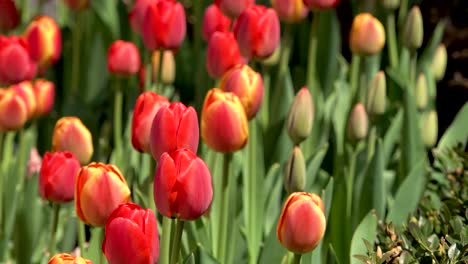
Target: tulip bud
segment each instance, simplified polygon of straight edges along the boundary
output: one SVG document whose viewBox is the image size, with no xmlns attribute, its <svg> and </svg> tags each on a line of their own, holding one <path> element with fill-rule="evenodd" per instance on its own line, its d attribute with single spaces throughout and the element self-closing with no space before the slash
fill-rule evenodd
<svg viewBox="0 0 468 264">
<path fill-rule="evenodd" d="M 211 37 L 208 44 L 206 57 L 207 55 L 206 64 L 207 70 L 210 76 L 214 78 L 219 78 L 230 69 L 236 65 L 241 64 L 247 63 L 247 60 L 240 54 L 239 47 L 232 32 L 215 32 Z"/>
<path fill-rule="evenodd" d="M 304 3 L 309 9 L 314 10 L 321 10 L 334 8 L 339 2 L 339 0 L 303 0 Z"/>
<path fill-rule="evenodd" d="M 428 104 L 429 96 L 428 94 L 427 81 L 426 77 L 422 72 L 418 77 L 416 85 L 415 95 L 416 103 L 418 109 L 421 110 L 425 109 Z"/>
<path fill-rule="evenodd" d="M 287 192 L 290 193 L 304 191 L 306 178 L 306 167 L 304 157 L 300 147 L 295 146 L 286 165 L 284 175 L 284 185 Z"/>
<path fill-rule="evenodd" d="M 400 0 L 381 0 L 382 4 L 384 8 L 390 11 L 392 11 L 396 9 L 400 6 Z"/>
<path fill-rule="evenodd" d="M 31 81 L 24 81 L 22 82 L 12 86 L 11 87 L 23 100 L 25 102 L 27 110 L 27 118 L 29 119 L 36 115 L 37 103 L 33 88 Z"/>
<path fill-rule="evenodd" d="M 132 120 L 132 145 L 136 150 L 140 152 L 151 153 L 150 146 L 150 134 L 151 128 L 154 118 L 161 107 L 170 105 L 167 98 L 150 91 L 140 94 L 138 97 L 134 108 Z"/>
<path fill-rule="evenodd" d="M 129 15 L 129 18 L 130 24 L 133 30 L 140 35 L 143 34 L 143 24 L 145 17 L 147 11 L 152 2 L 155 2 L 152 0 L 136 0 L 131 11 Z"/>
<path fill-rule="evenodd" d="M 69 151 L 75 155 L 81 164 L 87 164 L 91 159 L 93 152 L 93 147 L 92 136 L 90 132 L 81 121 L 78 117 L 63 117 L 58 120 L 53 131 L 52 146 L 53 151 Z"/>
<path fill-rule="evenodd" d="M 107 64 L 109 72 L 116 75 L 130 76 L 136 73 L 139 69 L 141 64 L 140 59 L 139 53 L 137 47 L 133 43 L 120 40 L 116 40 L 118 41 L 113 42 L 108 51 L 108 59 Z"/>
<path fill-rule="evenodd" d="M 61 53 L 61 32 L 59 27 L 53 19 L 47 16 L 38 16 L 30 23 L 24 34 L 24 37 L 29 45 L 30 54 L 32 59 L 36 61 L 41 69 L 56 63 L 60 57 Z"/>
<path fill-rule="evenodd" d="M 27 120 L 27 107 L 22 97 L 17 94 L 13 89 L 9 89 L 5 90 L 0 89 L 0 131 L 4 132 L 17 130 L 24 126 Z"/>
<path fill-rule="evenodd" d="M 77 215 L 84 223 L 96 226 L 101 226 L 105 225 L 107 219 L 112 212 L 119 204 L 128 202 L 130 198 L 130 190 L 124 177 L 120 171 L 116 166 L 100 163 L 93 162 L 87 166 L 82 167 L 78 172 L 75 188 L 75 208 Z"/>
<path fill-rule="evenodd" d="M 382 49 L 385 43 L 385 31 L 383 26 L 379 20 L 368 13 L 363 13 L 356 16 L 353 21 L 350 34 L 350 48 L 353 53 L 360 55 L 373 55 L 379 53 Z"/>
<path fill-rule="evenodd" d="M 151 3 L 146 12 L 143 22 L 143 41 L 146 47 L 151 50 L 161 49 L 178 49 L 184 39 L 186 32 L 186 20 L 184 8 L 181 3 L 170 0 L 158 0 Z"/>
<path fill-rule="evenodd" d="M 304 4 L 303 0 L 271 0 L 272 7 L 274 8 L 278 15 L 280 19 L 286 22 L 291 23 L 296 23 L 302 21 L 306 17 L 308 12 L 308 8 Z"/>
<path fill-rule="evenodd" d="M 380 115 L 385 112 L 386 104 L 386 77 L 384 71 L 379 71 L 369 85 L 367 97 L 366 108 L 368 113 L 372 115 Z"/>
<path fill-rule="evenodd" d="M 157 263 L 159 256 L 159 248 L 158 227 L 155 215 L 150 209 L 143 209 L 136 204 L 129 202 L 118 206 L 110 215 L 106 222 L 105 235 L 102 245 L 102 250 L 110 264 L 119 263 Z"/>
<path fill-rule="evenodd" d="M 202 112 L 201 131 L 203 140 L 207 146 L 216 151 L 226 153 L 236 151 L 243 148 L 246 144 L 248 139 L 248 120 L 243 106 L 239 99 L 234 93 L 224 92 L 220 89 L 214 88 L 208 92 L 203 105 Z"/>
<path fill-rule="evenodd" d="M 13 83 L 17 83 L 24 80 L 29 80 L 33 78 L 36 73 L 37 66 L 30 56 L 28 48 L 28 44 L 21 38 L 13 36 L 7 37 L 0 35 L 0 83 L 9 84 Z"/>
<path fill-rule="evenodd" d="M 79 257 L 74 257 L 71 255 L 67 253 L 60 253 L 55 255 L 49 260 L 48 264 L 92 264 L 94 263 L 90 260 Z"/>
<path fill-rule="evenodd" d="M 423 26 L 422 15 L 420 10 L 418 6 L 414 6 L 410 11 L 406 20 L 403 31 L 403 42 L 404 46 L 410 50 L 415 50 L 421 47 L 423 39 Z"/>
<path fill-rule="evenodd" d="M 348 124 L 348 136 L 353 140 L 360 140 L 364 139 L 367 135 L 368 131 L 368 117 L 364 107 L 361 103 L 357 103 L 352 110 L 349 117 Z"/>
<path fill-rule="evenodd" d="M 313 124 L 314 114 L 314 110 L 313 101 L 310 93 L 307 87 L 303 87 L 297 94 L 289 110 L 287 121 L 287 125 L 288 135 L 295 145 L 298 145 L 310 135 Z"/>
<path fill-rule="evenodd" d="M 89 6 L 89 0 L 64 0 L 65 4 L 71 9 L 77 11 L 85 9 Z"/>
<path fill-rule="evenodd" d="M 210 4 L 205 10 L 203 19 L 202 32 L 202 36 L 205 41 L 209 41 L 214 32 L 229 32 L 230 28 L 231 20 L 223 14 L 219 8 L 216 4 Z"/>
<path fill-rule="evenodd" d="M 161 107 L 154 118 L 150 132 L 150 147 L 152 155 L 155 160 L 158 160 L 164 152 L 171 152 L 181 148 L 187 148 L 196 153 L 198 148 L 199 136 L 199 130 L 197 114 L 193 107 L 187 107 L 183 104 L 179 102 L 169 104 L 169 106 L 165 105 Z"/>
<path fill-rule="evenodd" d="M 12 0 L 0 0 L 0 32 L 3 31 L 7 31 L 11 30 L 15 28 L 19 25 L 20 20 L 20 16 L 17 8 L 14 1 Z"/>
<path fill-rule="evenodd" d="M 278 222 L 277 231 L 277 236 L 280 243 L 290 251 L 297 253 L 306 253 L 312 251 L 319 243 L 323 237 L 326 229 L 326 220 L 325 218 L 322 199 L 317 195 L 312 193 L 296 192 L 290 195 L 286 201 L 283 208 Z"/>
<path fill-rule="evenodd" d="M 214 0 L 215 3 L 225 15 L 229 17 L 234 19 L 240 16 L 242 12 L 248 8 L 249 7 L 254 5 L 255 4 L 255 0 Z"/>
<path fill-rule="evenodd" d="M 162 69 L 161 78 L 158 77 L 159 71 L 160 53 L 162 53 L 158 50 L 157 50 L 152 53 L 152 63 L 153 75 L 152 73 L 153 78 L 157 78 L 162 81 L 162 83 L 168 84 L 172 84 L 174 82 L 175 78 L 176 70 L 176 66 L 173 52 L 169 50 L 164 50 L 163 52 Z"/>
<path fill-rule="evenodd" d="M 249 120 L 254 118 L 259 109 L 262 102 L 263 96 L 263 81 L 261 75 L 255 71 L 247 65 L 244 65 L 235 67 L 225 74 L 221 80 L 218 88 L 226 92 L 230 92 L 234 93 L 238 97 L 242 104 Z"/>
<path fill-rule="evenodd" d="M 269 57 L 275 50 L 279 43 L 280 31 L 280 26 L 278 17 L 275 11 L 271 8 L 266 8 L 265 6 L 255 5 L 246 9 L 238 18 L 234 28 L 234 33 L 239 46 L 240 51 L 242 55 L 248 58 L 254 58 L 263 59 Z"/>
<path fill-rule="evenodd" d="M 168 153 L 164 153 L 160 158 L 154 180 L 154 198 L 157 209 L 162 214 L 170 218 L 175 217 L 184 220 L 194 220 L 202 216 L 208 209 L 212 201 L 213 192 L 212 187 L 212 181 L 209 169 L 202 159 L 198 158 L 190 149 L 179 149 L 174 152 Z"/>
<path fill-rule="evenodd" d="M 432 147 L 437 143 L 438 135 L 438 119 L 437 112 L 433 110 L 429 112 L 423 117 L 421 131 L 423 142 L 427 148 L 431 148 Z"/>
<path fill-rule="evenodd" d="M 34 83 L 33 89 L 36 100 L 36 117 L 47 115 L 52 109 L 54 104 L 55 92 L 55 87 L 54 83 L 46 80 L 41 79 L 37 79 Z"/>
<path fill-rule="evenodd" d="M 27 171 L 26 176 L 28 179 L 32 178 L 33 175 L 40 172 L 42 163 L 42 159 L 38 152 L 37 148 L 36 147 L 32 147 L 30 152 L 29 157 L 27 164 Z"/>
<path fill-rule="evenodd" d="M 68 152 L 53 152 L 55 153 L 46 152 L 42 161 L 41 169 L 39 175 L 39 192 L 43 199 L 58 203 L 62 203 L 72 201 L 74 197 L 74 189 L 77 172 L 80 168 L 80 163 L 72 153 Z"/>
<path fill-rule="evenodd" d="M 447 50 L 445 45 L 444 44 L 440 44 L 435 51 L 433 59 L 432 58 L 431 68 L 434 78 L 438 81 L 442 80 L 445 74 L 447 62 Z"/>
</svg>

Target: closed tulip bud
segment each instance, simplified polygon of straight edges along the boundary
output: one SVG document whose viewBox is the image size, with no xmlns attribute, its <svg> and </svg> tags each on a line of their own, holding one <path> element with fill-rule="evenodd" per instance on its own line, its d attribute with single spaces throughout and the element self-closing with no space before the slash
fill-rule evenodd
<svg viewBox="0 0 468 264">
<path fill-rule="evenodd" d="M 147 11 L 149 7 L 154 0 L 136 0 L 131 11 L 129 15 L 129 18 L 130 24 L 133 30 L 140 35 L 143 34 L 143 24 L 145 17 Z"/>
<path fill-rule="evenodd" d="M 73 10 L 78 11 L 85 9 L 89 6 L 89 0 L 64 0 L 65 3 L 68 7 L 69 8 Z"/>
<path fill-rule="evenodd" d="M 170 0 L 158 0 L 151 3 L 146 12 L 143 22 L 143 41 L 146 47 L 151 50 L 162 49 L 170 49 L 174 50 L 179 48 L 186 34 L 186 20 L 184 8 L 181 3 Z"/>
<path fill-rule="evenodd" d="M 352 110 L 349 117 L 348 124 L 348 136 L 353 140 L 360 140 L 364 139 L 367 135 L 368 131 L 368 117 L 366 111 L 364 107 L 361 103 L 357 103 Z"/>
<path fill-rule="evenodd" d="M 392 11 L 396 9 L 400 6 L 400 0 L 381 0 L 383 7 L 388 10 Z"/>
<path fill-rule="evenodd" d="M 350 48 L 353 53 L 360 55 L 373 55 L 379 53 L 382 49 L 385 43 L 385 31 L 383 26 L 379 20 L 368 13 L 363 13 L 356 16 L 353 21 L 350 34 Z"/>
<path fill-rule="evenodd" d="M 384 71 L 379 71 L 369 85 L 367 96 L 366 108 L 368 113 L 372 115 L 380 115 L 384 113 L 386 108 L 386 79 Z"/>
<path fill-rule="evenodd" d="M 433 59 L 432 58 L 431 68 L 434 78 L 438 81 L 442 80 L 445 74 L 447 62 L 447 50 L 445 45 L 444 44 L 440 44 L 435 51 Z"/>
<path fill-rule="evenodd" d="M 420 10 L 418 6 L 414 6 L 410 11 L 408 15 L 404 26 L 403 33 L 403 43 L 405 47 L 411 50 L 415 50 L 421 47 L 423 39 L 423 26 L 422 15 Z"/>
<path fill-rule="evenodd" d="M 41 69 L 56 63 L 60 57 L 61 53 L 61 46 L 62 44 L 60 28 L 52 18 L 47 16 L 38 16 L 30 23 L 24 34 L 24 38 L 28 41 L 31 58 L 36 61 Z"/>
<path fill-rule="evenodd" d="M 158 227 L 155 215 L 150 209 L 143 209 L 136 204 L 129 202 L 118 206 L 110 215 L 106 222 L 105 235 L 102 245 L 102 250 L 110 264 L 123 263 L 157 263 L 159 256 L 159 248 Z"/>
<path fill-rule="evenodd" d="M 247 60 L 240 54 L 239 47 L 232 32 L 215 32 L 211 37 L 208 44 L 206 57 L 206 64 L 207 70 L 210 76 L 214 78 L 219 78 L 230 69 L 236 65 L 241 64 L 247 63 Z"/>
<path fill-rule="evenodd" d="M 270 56 L 275 50 L 279 43 L 280 31 L 280 26 L 277 14 L 272 8 L 266 8 L 265 6 L 255 5 L 246 9 L 238 18 L 234 28 L 234 33 L 239 46 L 240 51 L 243 56 L 250 58 L 264 59 Z"/>
<path fill-rule="evenodd" d="M 225 15 L 229 17 L 234 19 L 240 16 L 240 15 L 243 11 L 249 7 L 254 5 L 255 4 L 255 0 L 214 0 L 215 3 Z"/>
<path fill-rule="evenodd" d="M 29 119 L 36 115 L 37 106 L 37 102 L 31 81 L 24 81 L 22 82 L 11 86 L 12 90 L 13 88 L 17 94 L 22 98 L 26 105 L 28 119 Z"/>
<path fill-rule="evenodd" d="M 202 36 L 205 41 L 209 41 L 214 32 L 229 32 L 230 28 L 231 20 L 223 14 L 219 8 L 216 4 L 210 4 L 205 10 L 203 19 L 202 32 Z"/>
<path fill-rule="evenodd" d="M 135 149 L 140 152 L 151 153 L 150 144 L 150 134 L 151 128 L 154 118 L 161 107 L 169 105 L 169 101 L 166 97 L 159 95 L 154 92 L 149 91 L 141 94 L 138 97 L 134 108 L 132 120 L 132 144 Z"/>
<path fill-rule="evenodd" d="M 213 192 L 212 187 L 212 181 L 209 169 L 202 159 L 198 158 L 190 149 L 178 149 L 177 151 L 169 153 L 164 153 L 160 158 L 154 180 L 154 198 L 157 209 L 162 214 L 168 217 L 175 217 L 184 220 L 194 220 L 202 216 L 208 209 L 212 201 Z"/>
<path fill-rule="evenodd" d="M 130 76 L 138 72 L 141 63 L 139 53 L 137 47 L 133 43 L 120 40 L 116 40 L 118 41 L 113 42 L 108 51 L 107 63 L 108 71 L 113 74 L 117 75 L 126 76 Z"/>
<path fill-rule="evenodd" d="M 26 176 L 29 180 L 30 179 L 37 173 L 37 174 L 40 172 L 42 163 L 42 159 L 38 152 L 37 148 L 35 147 L 33 147 L 30 152 L 29 157 L 27 164 L 27 169 Z"/>
<path fill-rule="evenodd" d="M 130 198 L 130 190 L 124 177 L 120 171 L 116 166 L 100 163 L 93 162 L 88 165 L 83 167 L 78 171 L 75 188 L 75 208 L 77 215 L 84 223 L 96 226 L 104 226 L 108 217 L 119 204 L 128 202 Z"/>
<path fill-rule="evenodd" d="M 306 178 L 306 167 L 304 157 L 300 147 L 295 146 L 286 165 L 284 175 L 284 185 L 286 190 L 289 193 L 304 191 Z"/>
<path fill-rule="evenodd" d="M 79 257 L 74 257 L 71 255 L 67 253 L 60 253 L 55 255 L 49 260 L 48 264 L 92 264 L 94 263 L 90 260 Z"/>
<path fill-rule="evenodd" d="M 415 95 L 416 103 L 418 109 L 421 110 L 425 109 L 427 107 L 429 99 L 427 83 L 427 81 L 426 77 L 422 72 L 418 77 L 416 85 Z"/>
<path fill-rule="evenodd" d="M 153 52 L 152 56 L 152 60 L 153 78 L 157 78 L 163 83 L 167 84 L 171 84 L 174 82 L 175 78 L 176 70 L 176 66 L 173 52 L 169 50 L 164 50 L 163 52 L 162 69 L 161 78 L 157 77 L 159 73 L 159 64 L 161 51 L 157 50 Z"/>
<path fill-rule="evenodd" d="M 438 119 L 437 112 L 433 110 L 424 115 L 422 122 L 421 132 L 424 145 L 428 148 L 429 148 L 433 147 L 436 143 L 438 138 Z"/>
<path fill-rule="evenodd" d="M 58 203 L 62 203 L 72 201 L 74 197 L 74 190 L 77 172 L 80 168 L 80 163 L 72 153 L 68 152 L 53 152 L 55 153 L 46 152 L 42 161 L 41 169 L 39 175 L 39 193 L 43 199 Z"/>
<path fill-rule="evenodd" d="M 54 104 L 55 94 L 55 86 L 53 82 L 42 79 L 37 79 L 34 83 L 33 89 L 36 100 L 37 105 L 36 106 L 36 116 L 38 117 L 46 115 L 52 110 Z"/>
<path fill-rule="evenodd" d="M 339 2 L 339 0 L 303 0 L 304 3 L 309 9 L 314 10 L 321 10 L 334 8 Z"/>
<path fill-rule="evenodd" d="M 150 134 L 150 147 L 152 155 L 155 160 L 158 160 L 164 152 L 171 152 L 181 148 L 187 148 L 196 153 L 198 148 L 199 138 L 199 130 L 197 113 L 193 107 L 187 107 L 183 104 L 179 102 L 175 102 L 168 105 L 161 106 L 152 123 Z"/>
<path fill-rule="evenodd" d="M 14 29 L 19 24 L 20 20 L 20 16 L 17 8 L 14 1 L 12 0 L 0 0 L 0 31 L 8 31 Z"/>
<path fill-rule="evenodd" d="M 222 90 L 226 92 L 231 92 L 235 94 L 240 100 L 243 106 L 249 120 L 254 118 L 259 109 L 263 99 L 263 83 L 262 76 L 247 65 L 243 65 L 235 67 L 225 74 L 221 80 L 219 87 Z"/>
<path fill-rule="evenodd" d="M 27 115 L 28 113 L 26 104 L 22 98 L 14 90 L 10 89 L 4 90 L 0 89 L 0 131 L 4 132 L 17 130 L 24 126 L 27 120 Z"/>
<path fill-rule="evenodd" d="M 52 151 L 68 151 L 74 154 L 80 162 L 82 164 L 87 164 L 91 159 L 93 152 L 93 147 L 92 136 L 90 132 L 80 119 L 76 117 L 63 117 L 58 120 L 53 131 L 52 146 Z"/>
<path fill-rule="evenodd" d="M 298 145 L 310 135 L 312 129 L 314 116 L 314 110 L 313 101 L 310 93 L 307 87 L 303 87 L 297 94 L 289 110 L 287 121 L 287 127 L 288 135 L 295 145 Z"/>
<path fill-rule="evenodd" d="M 203 140 L 207 146 L 216 151 L 226 153 L 233 152 L 241 149 L 247 144 L 248 136 L 248 122 L 246 113 L 242 104 L 238 97 L 234 93 L 224 92 L 220 89 L 214 88 L 208 92 L 203 105 L 202 112 L 201 131 Z"/>
<path fill-rule="evenodd" d="M 29 52 L 28 45 L 24 39 L 14 36 L 6 37 L 0 35 L 0 83 L 8 84 L 17 83 L 24 80 L 28 80 L 32 79 L 35 75 L 37 70 L 37 66 L 36 62 L 32 59 Z"/>
<path fill-rule="evenodd" d="M 322 200 L 318 195 L 312 193 L 296 192 L 290 195 L 286 201 L 283 208 L 278 222 L 277 231 L 277 237 L 280 243 L 288 250 L 297 253 L 306 253 L 312 251 L 319 243 L 323 237 L 326 229 L 326 221 L 324 213 L 324 208 Z"/>
<path fill-rule="evenodd" d="M 295 23 L 299 22 L 304 19 L 307 15 L 309 9 L 305 6 L 303 0 L 271 0 L 272 7 L 275 9 L 280 19 L 286 22 L 291 23 Z"/>
</svg>

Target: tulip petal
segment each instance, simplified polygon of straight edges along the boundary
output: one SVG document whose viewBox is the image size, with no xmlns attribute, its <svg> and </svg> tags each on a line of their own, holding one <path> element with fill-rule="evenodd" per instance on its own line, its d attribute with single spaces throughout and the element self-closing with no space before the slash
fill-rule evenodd
<svg viewBox="0 0 468 264">
<path fill-rule="evenodd" d="M 193 107 L 188 107 L 186 111 L 184 112 L 180 122 L 178 130 L 177 128 L 176 145 L 178 149 L 182 148 L 186 148 L 191 150 L 195 153 L 197 152 L 199 140 L 199 131 L 198 120 L 196 112 Z"/>
<path fill-rule="evenodd" d="M 168 153 L 164 153 L 159 160 L 159 162 L 154 181 L 154 198 L 156 206 L 159 212 L 164 215 L 168 217 L 172 217 L 174 212 L 172 207 L 177 197 L 177 193 L 174 190 L 174 186 L 176 182 L 177 169 L 176 169 L 174 161 Z"/>
</svg>

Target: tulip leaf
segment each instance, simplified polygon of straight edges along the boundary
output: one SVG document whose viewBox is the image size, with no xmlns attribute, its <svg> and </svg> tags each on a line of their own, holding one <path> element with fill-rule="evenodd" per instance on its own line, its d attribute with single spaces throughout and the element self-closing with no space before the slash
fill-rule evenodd
<svg viewBox="0 0 468 264">
<path fill-rule="evenodd" d="M 392 120 L 389 128 L 388 128 L 383 140 L 383 158 L 386 163 L 389 163 L 391 159 L 391 154 L 392 154 L 397 143 L 401 136 L 401 132 L 403 119 L 403 111 L 401 108 Z"/>
<path fill-rule="evenodd" d="M 90 259 L 94 263 L 100 263 L 101 255 L 102 254 L 103 254 L 101 250 L 102 246 L 101 246 L 104 236 L 104 227 L 95 227 L 91 228 L 91 238 L 89 244 L 88 250 L 87 251 L 86 258 Z"/>
<path fill-rule="evenodd" d="M 120 27 L 117 9 L 118 5 L 120 1 L 112 0 L 108 0 L 106 1 L 91 1 L 91 9 L 95 12 L 97 16 L 104 25 L 111 35 L 111 39 L 118 39 L 120 35 Z"/>
<path fill-rule="evenodd" d="M 263 191 L 265 196 L 264 197 L 264 207 L 265 212 L 264 223 L 264 236 L 267 236 L 272 230 L 273 226 L 277 220 L 276 220 L 280 214 L 281 206 L 279 206 L 281 203 L 281 197 L 283 186 L 283 180 L 281 179 L 282 175 L 279 164 L 276 163 L 271 166 L 269 171 L 266 177 Z"/>
<path fill-rule="evenodd" d="M 367 255 L 367 249 L 364 240 L 367 240 L 371 244 L 375 243 L 374 242 L 377 230 L 377 217 L 374 211 L 370 211 L 359 224 L 354 233 L 352 238 L 349 258 L 351 263 L 361 263 L 353 256 L 357 255 Z"/>
<path fill-rule="evenodd" d="M 277 238 L 276 229 L 276 227 L 278 223 L 278 215 L 275 219 L 275 230 L 273 230 L 266 236 L 265 240 L 264 245 L 261 252 L 259 262 L 260 264 L 281 263 L 281 261 L 283 257 L 287 252 L 287 251 L 280 243 Z"/>
<path fill-rule="evenodd" d="M 435 29 L 429 42 L 426 46 L 420 59 L 419 60 L 419 67 L 424 66 L 430 65 L 432 62 L 433 57 L 438 46 L 441 42 L 444 34 L 445 28 L 447 21 L 443 19 L 443 20 L 439 21 Z"/>
<path fill-rule="evenodd" d="M 329 146 L 327 142 L 315 153 L 307 163 L 306 183 L 306 187 L 305 190 L 307 191 L 311 190 L 312 186 L 315 182 L 315 180 L 318 174 L 319 170 Z"/>
<path fill-rule="evenodd" d="M 441 138 L 437 146 L 437 150 L 448 149 L 454 147 L 461 142 L 463 148 L 467 145 L 468 139 L 468 103 L 465 103 L 461 109 L 456 116 L 454 120 Z"/>
</svg>

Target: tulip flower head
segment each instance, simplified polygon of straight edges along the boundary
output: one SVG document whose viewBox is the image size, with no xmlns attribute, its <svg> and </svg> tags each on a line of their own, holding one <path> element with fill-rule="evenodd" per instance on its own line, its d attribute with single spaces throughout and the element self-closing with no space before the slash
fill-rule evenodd
<svg viewBox="0 0 468 264">
<path fill-rule="evenodd" d="M 335 8 L 336 6 L 339 2 L 339 0 L 303 0 L 304 3 L 309 9 L 314 10 L 321 10 Z"/>
<path fill-rule="evenodd" d="M 151 60 L 152 64 L 152 70 L 153 68 L 152 77 L 153 79 L 157 78 L 163 83 L 167 84 L 171 84 L 175 81 L 176 67 L 175 60 L 173 51 L 169 50 L 159 51 L 161 50 L 155 50 L 152 54 Z M 162 64 L 162 68 L 161 77 L 158 76 L 159 72 L 160 63 L 160 59 L 161 53 L 163 53 Z"/>
<path fill-rule="evenodd" d="M 143 31 L 143 23 L 147 10 L 151 4 L 155 0 L 136 0 L 130 13 L 129 16 L 130 25 L 135 32 L 141 35 Z"/>
<path fill-rule="evenodd" d="M 108 51 L 108 57 L 107 64 L 109 72 L 116 75 L 125 76 L 130 76 L 138 72 L 141 63 L 139 53 L 137 47 L 133 43 L 120 40 L 116 40 L 118 41 L 113 42 Z"/>
<path fill-rule="evenodd" d="M 157 263 L 159 256 L 159 247 L 158 228 L 156 218 L 153 212 L 149 209 L 143 209 L 136 204 L 129 202 L 118 206 L 111 214 L 106 222 L 105 235 L 102 245 L 102 250 L 110 264 L 127 263 Z"/>
<path fill-rule="evenodd" d="M 353 53 L 361 55 L 373 55 L 379 53 L 382 49 L 385 43 L 385 32 L 383 26 L 379 20 L 368 13 L 363 13 L 356 16 L 353 21 L 350 34 L 350 48 Z"/>
<path fill-rule="evenodd" d="M 164 153 L 159 160 L 158 166 L 154 180 L 154 198 L 157 209 L 162 214 L 168 217 L 175 217 L 184 220 L 195 220 L 204 214 L 208 209 L 212 201 L 213 192 L 212 187 L 212 181 L 210 172 L 204 161 L 195 155 L 195 153 L 188 149 L 179 149 L 170 153 Z"/>
<path fill-rule="evenodd" d="M 6 37 L 0 35 L 0 84 L 10 84 L 32 79 L 35 75 L 37 70 L 37 65 L 30 55 L 28 44 L 24 39 L 14 36 Z"/>
<path fill-rule="evenodd" d="M 367 114 L 363 104 L 361 103 L 357 103 L 353 108 L 350 114 L 348 122 L 348 135 L 350 139 L 355 140 L 361 140 L 367 137 L 369 123 Z"/>
<path fill-rule="evenodd" d="M 19 95 L 12 89 L 0 89 L 0 131 L 4 132 L 17 130 L 24 126 L 27 120 L 28 110 L 25 102 L 23 98 Z"/>
<path fill-rule="evenodd" d="M 244 11 L 249 7 L 254 5 L 255 4 L 255 0 L 214 0 L 215 3 L 225 15 L 229 17 L 234 19 L 240 16 L 240 14 Z"/>
<path fill-rule="evenodd" d="M 296 23 L 302 21 L 307 15 L 309 10 L 305 5 L 303 0 L 271 0 L 272 6 L 278 14 L 279 18 L 283 21 L 290 23 Z"/>
<path fill-rule="evenodd" d="M 372 80 L 369 85 L 367 96 L 366 107 L 367 112 L 372 115 L 380 115 L 385 112 L 386 104 L 386 79 L 384 71 L 379 71 Z"/>
<path fill-rule="evenodd" d="M 289 110 L 287 121 L 287 127 L 288 135 L 295 145 L 298 145 L 310 135 L 312 129 L 314 116 L 314 110 L 313 101 L 310 93 L 307 87 L 303 87 L 297 94 Z"/>
<path fill-rule="evenodd" d="M 8 31 L 14 29 L 19 24 L 20 20 L 20 15 L 14 1 L 12 0 L 0 0 L 0 31 Z"/>
<path fill-rule="evenodd" d="M 58 120 L 53 131 L 52 146 L 52 151 L 69 151 L 73 153 L 77 158 L 81 164 L 87 164 L 91 159 L 93 152 L 93 145 L 91 133 L 81 121 L 78 117 L 63 117 Z"/>
<path fill-rule="evenodd" d="M 239 64 L 244 64 L 248 61 L 240 54 L 239 47 L 232 32 L 215 32 L 211 37 L 208 44 L 207 51 L 207 55 L 206 64 L 207 70 L 210 76 L 214 78 L 219 78 L 230 69 Z"/>
<path fill-rule="evenodd" d="M 433 56 L 430 68 L 433 74 L 434 78 L 438 81 L 442 80 L 445 74 L 447 63 L 447 50 L 445 45 L 444 44 L 440 44 L 437 48 Z"/>
<path fill-rule="evenodd" d="M 28 119 L 31 119 L 34 115 L 35 117 L 37 106 L 37 101 L 36 99 L 31 81 L 24 81 L 22 82 L 11 86 L 11 87 L 23 100 L 25 102 L 27 110 L 27 115 Z"/>
<path fill-rule="evenodd" d="M 55 255 L 49 260 L 48 264 L 92 264 L 94 263 L 90 260 L 79 257 L 74 257 L 71 255 L 67 253 L 60 253 Z"/>
<path fill-rule="evenodd" d="M 280 216 L 277 228 L 277 236 L 280 243 L 290 251 L 297 253 L 306 253 L 312 251 L 319 243 L 323 237 L 326 229 L 326 222 L 323 203 L 320 197 L 313 193 L 299 192 L 295 192 L 289 196 L 285 203 Z"/>
<path fill-rule="evenodd" d="M 202 32 L 202 36 L 205 41 L 209 41 L 214 32 L 229 32 L 231 23 L 230 19 L 224 15 L 216 4 L 210 4 L 205 10 L 203 19 Z"/>
<path fill-rule="evenodd" d="M 42 79 L 38 79 L 34 82 L 33 89 L 36 100 L 36 116 L 38 117 L 43 116 L 49 113 L 52 109 L 54 104 L 55 92 L 55 86 L 53 82 Z"/>
</svg>

